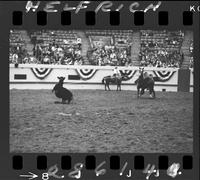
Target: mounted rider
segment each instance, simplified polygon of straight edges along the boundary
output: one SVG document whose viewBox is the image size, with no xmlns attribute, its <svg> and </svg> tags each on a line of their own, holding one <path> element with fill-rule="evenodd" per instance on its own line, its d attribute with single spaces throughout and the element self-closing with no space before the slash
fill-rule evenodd
<svg viewBox="0 0 200 180">
<path fill-rule="evenodd" d="M 116 66 L 113 71 L 112 79 L 113 78 L 120 78 L 121 76 L 121 74 L 117 66 Z"/>
<path fill-rule="evenodd" d="M 144 72 L 143 75 L 144 80 L 147 81 L 150 79 L 153 79 L 153 75 L 148 73 L 149 72 Z"/>
<path fill-rule="evenodd" d="M 145 73 L 144 71 L 143 76 L 144 79 L 149 78 L 149 75 L 146 71 Z"/>
<path fill-rule="evenodd" d="M 149 81 L 153 80 L 153 75 L 148 73 L 149 72 L 144 72 L 144 67 L 140 67 L 139 69 L 139 73 L 140 72 L 143 79 L 143 83 L 141 84 L 148 84 Z M 145 88 L 142 88 L 141 91 L 140 95 L 141 93 L 141 95 L 144 94 Z M 136 82 L 138 81 L 137 79 Z M 147 89 L 148 91 L 148 88 Z"/>
</svg>

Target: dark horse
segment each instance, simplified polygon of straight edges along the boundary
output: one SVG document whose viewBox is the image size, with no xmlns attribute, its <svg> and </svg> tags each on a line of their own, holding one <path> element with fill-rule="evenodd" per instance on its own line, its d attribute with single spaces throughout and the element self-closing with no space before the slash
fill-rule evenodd
<svg viewBox="0 0 200 180">
<path fill-rule="evenodd" d="M 149 90 L 150 96 L 153 98 L 155 98 L 154 83 L 155 85 L 154 80 L 154 78 L 152 77 L 148 77 L 144 78 L 144 68 L 140 68 L 140 74 L 139 78 L 134 82 L 137 84 L 137 95 L 138 99 L 142 94 L 143 96 L 145 89 Z"/>
<path fill-rule="evenodd" d="M 66 104 L 66 102 L 67 100 L 69 105 L 72 99 L 73 101 L 73 94 L 67 89 L 63 87 L 63 83 L 65 79 L 65 77 L 56 77 L 60 80 L 59 81 L 54 87 L 52 91 L 53 92 L 55 91 L 56 98 L 57 97 L 62 99 L 62 102 L 60 103 Z"/>
<path fill-rule="evenodd" d="M 121 91 L 121 83 L 122 81 L 127 79 L 127 76 L 122 76 L 118 77 L 114 76 L 116 77 L 108 76 L 107 76 L 102 79 L 102 84 L 105 84 L 105 91 L 106 91 L 108 87 L 109 92 L 110 90 L 109 84 L 116 84 L 117 86 L 117 92 L 118 90 Z"/>
</svg>

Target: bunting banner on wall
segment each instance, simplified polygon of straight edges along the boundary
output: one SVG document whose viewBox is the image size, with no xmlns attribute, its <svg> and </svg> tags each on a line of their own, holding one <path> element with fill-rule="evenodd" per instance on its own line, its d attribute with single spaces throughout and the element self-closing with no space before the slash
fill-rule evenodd
<svg viewBox="0 0 200 180">
<path fill-rule="evenodd" d="M 154 75 L 159 78 L 159 81 L 164 82 L 165 82 L 171 79 L 173 75 L 174 75 L 176 71 L 153 71 Z"/>
<path fill-rule="evenodd" d="M 134 76 L 137 71 L 138 70 L 119 70 L 122 76 L 126 76 L 127 78 L 127 79 L 123 81 L 128 81 L 129 80 Z"/>
<path fill-rule="evenodd" d="M 82 80 L 86 80 L 90 79 L 94 76 L 97 71 L 96 69 L 76 69 L 77 74 L 81 77 Z"/>
<path fill-rule="evenodd" d="M 42 80 L 43 79 L 45 78 L 51 73 L 52 69 L 53 68 L 31 68 L 31 70 L 37 78 Z"/>
</svg>

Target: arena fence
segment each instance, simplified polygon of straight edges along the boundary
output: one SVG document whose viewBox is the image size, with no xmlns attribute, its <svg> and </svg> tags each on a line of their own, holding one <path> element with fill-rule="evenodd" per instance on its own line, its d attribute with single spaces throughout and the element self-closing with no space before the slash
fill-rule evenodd
<svg viewBox="0 0 200 180">
<path fill-rule="evenodd" d="M 103 77 L 108 76 L 113 74 L 114 67 L 110 66 L 87 66 L 57 65 L 21 64 L 17 65 L 11 64 L 10 67 L 10 74 L 9 78 L 10 82 L 10 89 L 52 89 L 54 85 L 58 81 L 57 77 L 62 76 L 66 77 L 64 86 L 69 89 L 104 89 L 102 82 Z M 159 77 L 160 81 L 155 82 L 155 91 L 172 91 L 176 92 L 178 91 L 193 92 L 193 69 L 164 68 L 145 67 L 145 71 L 151 74 L 155 77 Z M 139 67 L 118 67 L 121 73 L 128 76 L 127 80 L 122 82 L 122 90 L 136 90 L 135 80 L 139 77 Z M 111 89 L 115 90 L 117 85 L 111 85 Z"/>
</svg>

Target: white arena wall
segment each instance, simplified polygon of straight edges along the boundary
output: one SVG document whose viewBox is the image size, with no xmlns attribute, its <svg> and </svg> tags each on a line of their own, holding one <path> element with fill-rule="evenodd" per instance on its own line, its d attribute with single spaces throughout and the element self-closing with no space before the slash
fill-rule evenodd
<svg viewBox="0 0 200 180">
<path fill-rule="evenodd" d="M 71 89 L 100 89 L 104 90 L 104 86 L 102 82 L 103 77 L 113 74 L 114 67 L 110 66 L 91 66 L 57 65 L 45 65 L 37 64 L 39 65 L 27 64 L 19 64 L 17 68 L 15 65 L 11 64 L 9 69 L 9 73 L 10 89 L 52 89 L 58 81 L 57 77 L 62 76 L 66 77 L 64 87 Z M 163 91 L 163 90 L 176 92 L 178 88 L 178 70 L 180 69 L 174 68 L 164 68 L 146 67 L 145 71 L 155 76 L 159 77 L 163 80 L 155 83 L 155 90 L 158 91 Z M 139 74 L 139 67 L 118 67 L 118 69 L 129 77 L 129 80 L 122 82 L 122 90 L 136 90 L 136 86 L 134 83 L 137 78 L 138 78 Z M 116 90 L 116 85 L 111 85 L 111 90 Z M 193 77 L 190 77 L 190 84 L 193 83 Z M 80 77 L 80 79 L 70 79 L 70 77 L 76 77 L 74 78 Z M 192 92 L 192 85 L 190 89 Z M 193 75 L 192 71 L 190 74 Z"/>
</svg>

